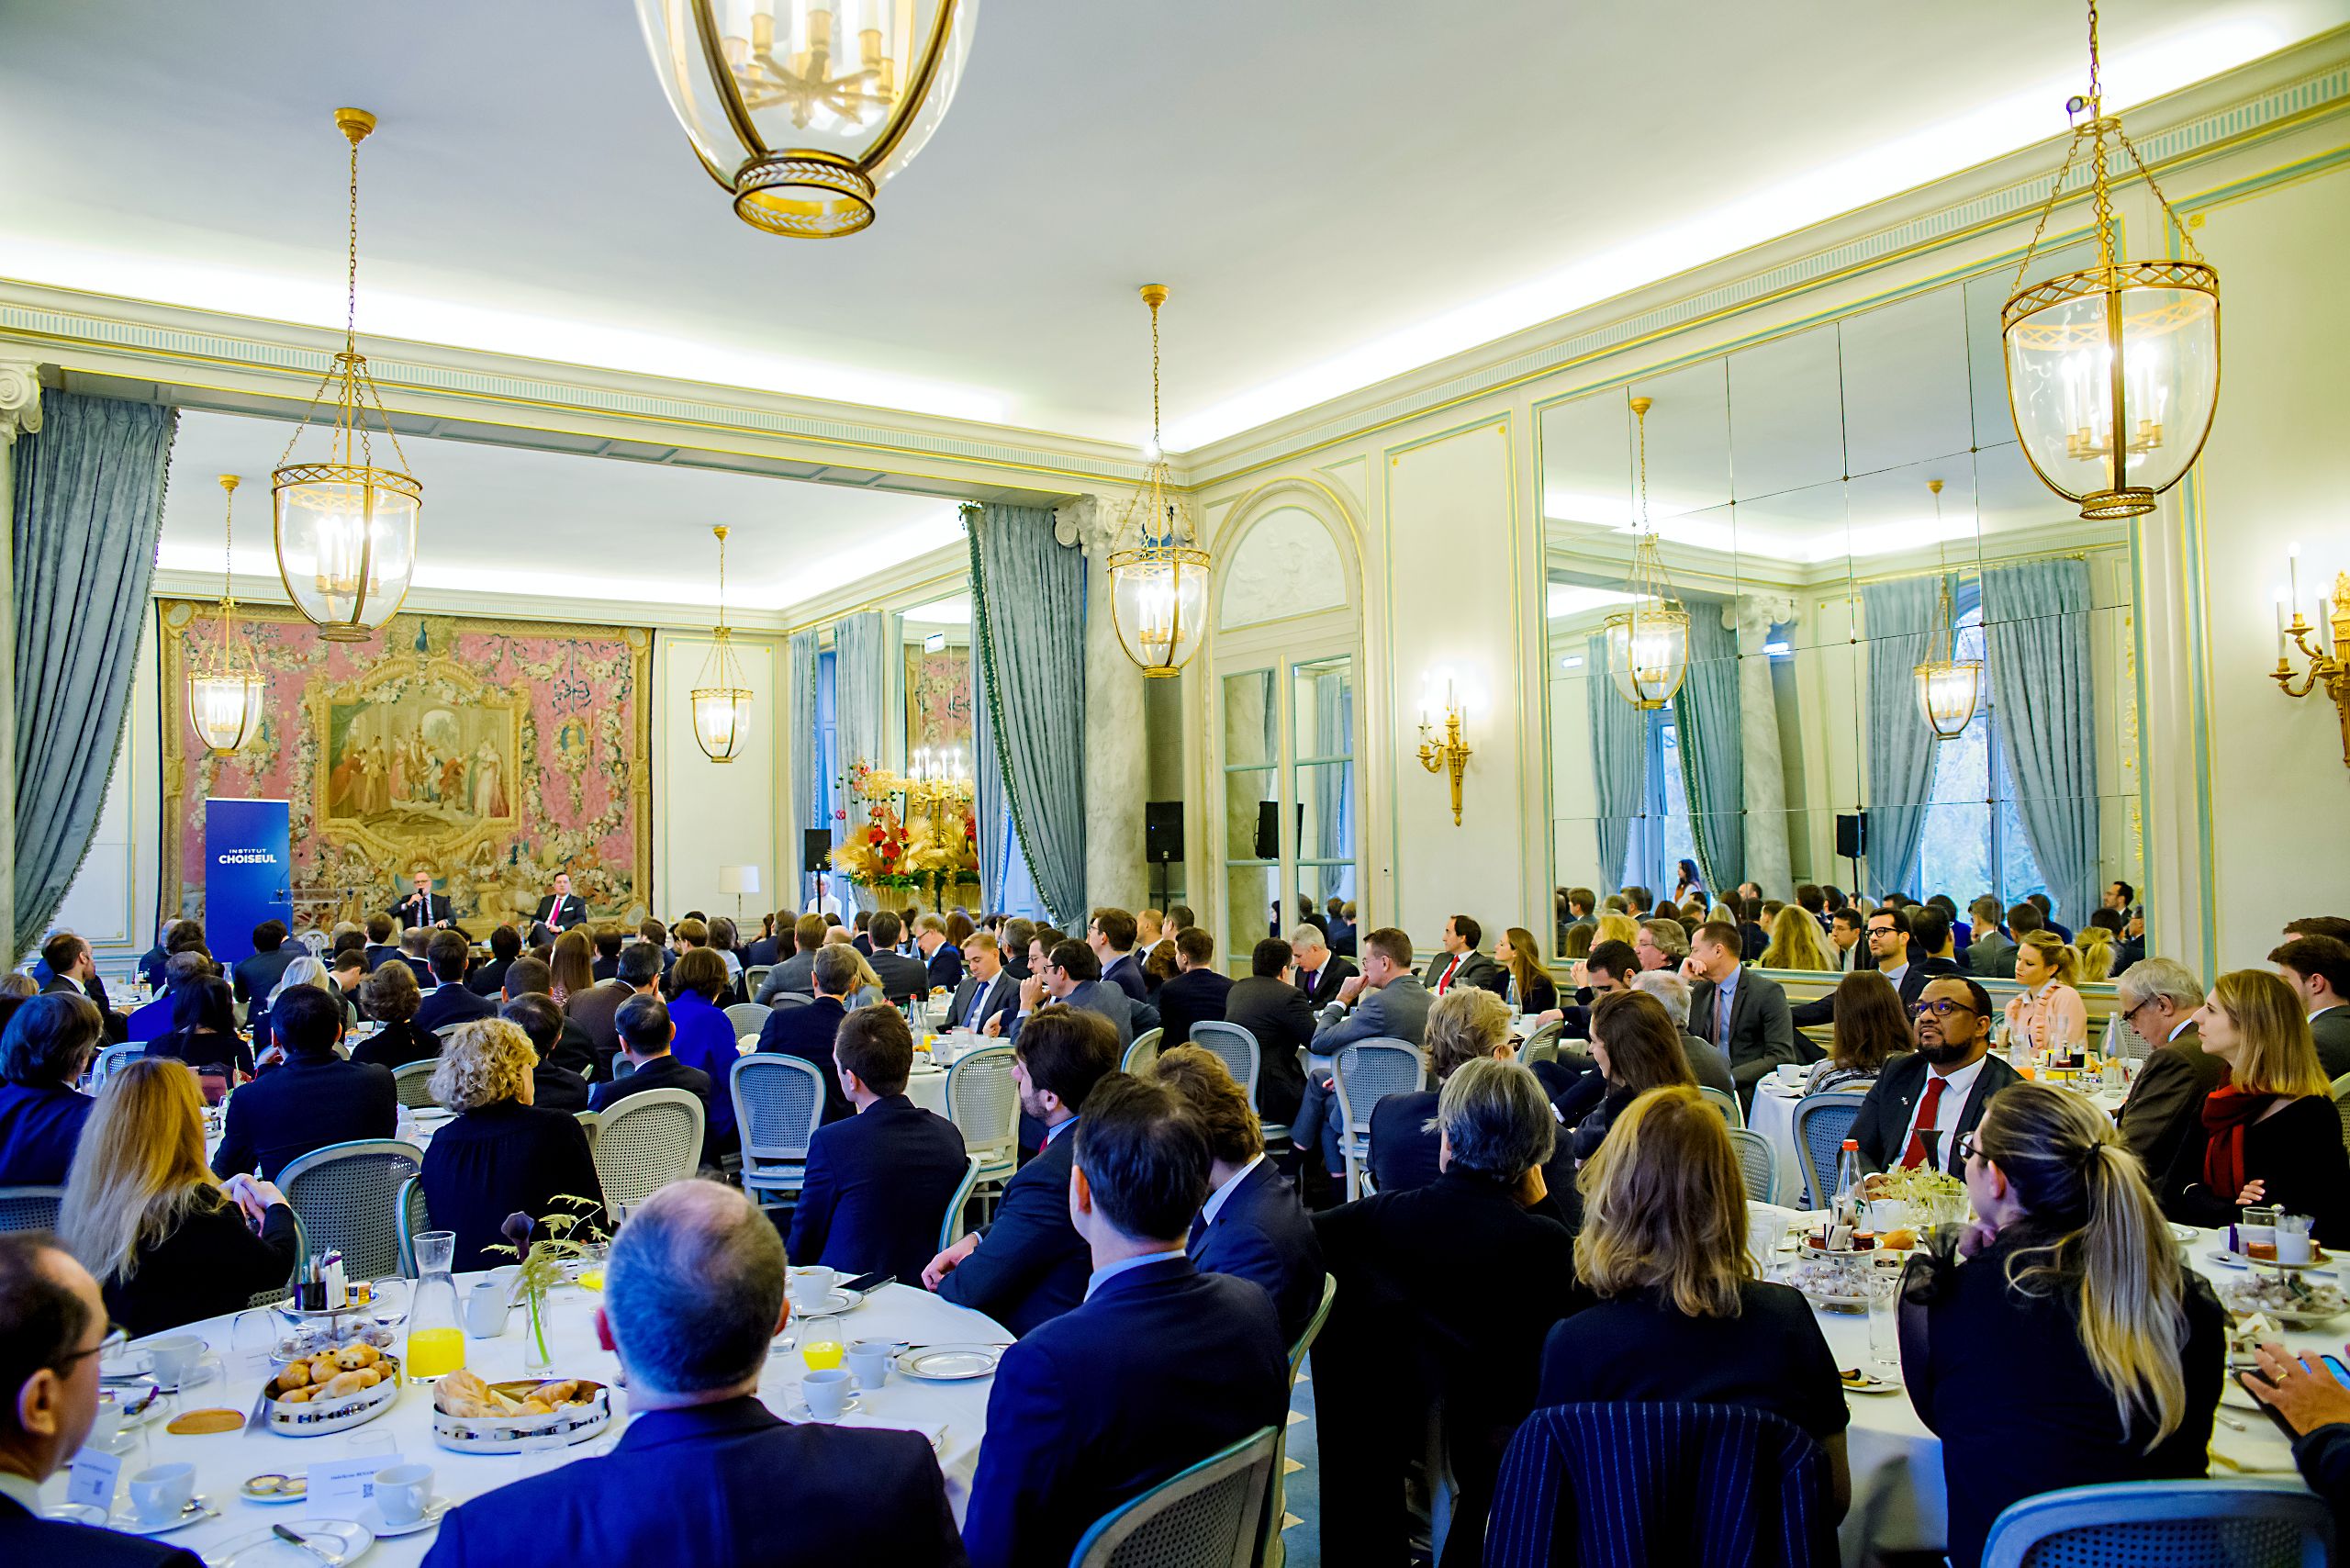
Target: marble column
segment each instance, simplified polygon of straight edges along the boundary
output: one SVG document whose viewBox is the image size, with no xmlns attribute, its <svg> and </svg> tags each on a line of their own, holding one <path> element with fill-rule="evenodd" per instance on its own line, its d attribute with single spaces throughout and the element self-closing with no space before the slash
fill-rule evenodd
<svg viewBox="0 0 2350 1568">
<path fill-rule="evenodd" d="M 1144 677 L 1125 653 L 1113 619 L 1106 560 L 1116 544 L 1121 517 L 1099 496 L 1086 495 L 1055 511 L 1056 533 L 1061 543 L 1081 547 L 1086 556 L 1085 786 L 1086 896 L 1089 908 L 1107 905 L 1134 910 L 1147 902 L 1144 808 L 1147 793 L 1147 753 L 1145 742 Z"/>
<path fill-rule="evenodd" d="M 30 360 L 0 358 L 0 521 L 9 525 L 0 529 L 0 850 L 5 850 L 6 870 L 0 870 L 0 946 L 12 969 L 19 952 L 15 931 L 14 887 L 15 801 L 13 556 L 14 447 L 17 434 L 38 431 L 42 419 L 38 364 Z"/>
<path fill-rule="evenodd" d="M 1724 607 L 1723 624 L 1736 634 L 1738 647 L 1744 800 L 1745 879 L 1755 882 L 1768 898 L 1793 899 L 1783 756 L 1770 659 L 1762 651 L 1774 623 L 1792 620 L 1796 610 L 1792 598 L 1744 593 Z"/>
</svg>

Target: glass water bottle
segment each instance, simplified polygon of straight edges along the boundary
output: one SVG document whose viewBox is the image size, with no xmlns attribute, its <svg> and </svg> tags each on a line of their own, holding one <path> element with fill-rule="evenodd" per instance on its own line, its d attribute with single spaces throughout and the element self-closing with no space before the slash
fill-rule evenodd
<svg viewBox="0 0 2350 1568">
<path fill-rule="evenodd" d="M 462 1309 L 452 1272 L 456 1239 L 454 1231 L 434 1230 L 415 1236 L 414 1249 L 420 1277 L 413 1293 L 408 1319 L 406 1375 L 412 1382 L 429 1382 L 464 1367 L 464 1341 Z"/>
</svg>

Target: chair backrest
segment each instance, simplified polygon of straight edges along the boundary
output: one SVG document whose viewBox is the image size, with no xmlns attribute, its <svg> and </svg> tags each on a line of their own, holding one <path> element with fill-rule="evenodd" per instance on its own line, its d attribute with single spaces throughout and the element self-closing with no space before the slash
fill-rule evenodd
<svg viewBox="0 0 2350 1568">
<path fill-rule="evenodd" d="M 2350 1074 L 2345 1074 L 2332 1081 L 2331 1092 L 2342 1124 L 2345 1148 L 2350 1149 Z"/>
<path fill-rule="evenodd" d="M 944 1252 L 964 1235 L 967 1228 L 963 1222 L 967 1207 L 975 1190 L 981 1168 L 986 1162 L 982 1155 L 971 1154 L 967 1156 L 967 1170 L 947 1203 L 942 1218 L 939 1235 L 939 1249 Z"/>
<path fill-rule="evenodd" d="M 455 1032 L 464 1027 L 469 1020 L 441 1025 L 432 1031 L 435 1038 L 445 1045 L 453 1036 Z"/>
<path fill-rule="evenodd" d="M 1016 1158 L 1018 1092 L 1012 1071 L 1014 1052 L 1010 1046 L 984 1047 L 966 1053 L 949 1067 L 945 1090 L 948 1116 L 963 1133 L 968 1152 L 984 1155 L 990 1166 Z"/>
<path fill-rule="evenodd" d="M 1289 1379 L 1293 1385 L 1307 1354 L 1329 1316 L 1335 1297 L 1337 1286 L 1335 1275 L 1326 1274 L 1320 1302 L 1297 1342 L 1291 1347 L 1288 1353 Z"/>
<path fill-rule="evenodd" d="M 723 1011 L 732 1030 L 737 1036 L 760 1034 L 772 1009 L 766 1004 L 753 1002 L 730 1004 Z"/>
<path fill-rule="evenodd" d="M 1830 1091 L 1808 1095 L 1798 1101 L 1793 1114 L 1793 1139 L 1803 1166 L 1803 1173 L 1812 1207 L 1825 1204 L 1836 1172 L 1841 1145 L 1865 1097 Z"/>
<path fill-rule="evenodd" d="M 782 991 L 775 995 L 771 1006 L 776 1009 L 806 1005 L 814 1000 L 811 994 L 788 991 Z"/>
<path fill-rule="evenodd" d="M 805 1058 L 774 1052 L 756 1052 L 739 1058 L 729 1071 L 729 1085 L 746 1162 L 805 1161 L 809 1144 L 822 1118 L 825 1102 L 825 1086 L 821 1070 Z"/>
<path fill-rule="evenodd" d="M 599 1113 L 584 1110 L 575 1113 L 575 1117 L 580 1125 L 587 1142 L 591 1151 L 591 1155 L 600 1129 L 601 1120 Z"/>
<path fill-rule="evenodd" d="M 63 1187 L 28 1186 L 0 1186 L 0 1232 L 37 1230 L 54 1230 L 64 1193 Z"/>
<path fill-rule="evenodd" d="M 103 1087 L 114 1073 L 130 1061 L 144 1056 L 145 1044 L 134 1042 L 109 1046 L 104 1048 L 96 1059 L 92 1075 L 93 1091 Z"/>
<path fill-rule="evenodd" d="M 1136 1036 L 1125 1051 L 1122 1059 L 1122 1070 L 1131 1075 L 1140 1073 L 1157 1060 L 1163 1035 L 1162 1029 L 1154 1027 Z"/>
<path fill-rule="evenodd" d="M 1259 1544 L 1260 1520 L 1275 1465 L 1277 1433 L 1269 1426 L 1183 1471 L 1101 1518 L 1080 1539 L 1070 1558 L 1070 1568 L 1248 1568 Z"/>
<path fill-rule="evenodd" d="M 1540 1061 L 1553 1061 L 1557 1059 L 1558 1043 L 1563 1033 L 1564 1021 L 1556 1021 L 1538 1027 L 1528 1038 L 1520 1048 L 1519 1060 L 1528 1066 Z"/>
<path fill-rule="evenodd" d="M 394 1069 L 392 1073 L 396 1097 L 398 1104 L 411 1109 L 431 1107 L 437 1104 L 430 1092 L 430 1081 L 439 1064 L 438 1058 L 407 1063 Z"/>
<path fill-rule="evenodd" d="M 1728 1126 L 1734 1129 L 1743 1128 L 1746 1125 L 1743 1114 L 1736 1096 L 1708 1086 L 1700 1085 L 1697 1092 L 1707 1103 L 1713 1105 L 1721 1113 Z"/>
<path fill-rule="evenodd" d="M 2335 1531 L 2330 1508 L 2296 1477 L 2118 1483 L 2064 1489 L 2025 1498 L 2003 1509 L 1992 1526 L 1981 1561 L 1984 1568 L 2159 1568 L 2184 1563 L 2227 1563 L 2238 1568 L 2316 1568 L 2332 1561 Z"/>
<path fill-rule="evenodd" d="M 686 1090 L 664 1089 L 633 1093 L 601 1112 L 591 1154 L 607 1205 L 638 1202 L 669 1182 L 691 1177 L 697 1168 L 707 1113 L 700 1097 Z"/>
<path fill-rule="evenodd" d="M 744 971 L 744 984 L 746 991 L 754 996 L 771 972 L 773 966 L 761 965 L 747 967 Z"/>
<path fill-rule="evenodd" d="M 393 1138 L 340 1142 L 304 1155 L 285 1165 L 277 1181 L 296 1215 L 301 1242 L 297 1256 L 306 1257 L 332 1248 L 342 1251 L 347 1278 L 366 1281 L 395 1274 L 402 1265 L 401 1213 L 398 1201 L 401 1186 L 420 1172 L 421 1149 Z"/>
<path fill-rule="evenodd" d="M 1244 1026 L 1220 1021 L 1202 1021 L 1192 1025 L 1190 1043 L 1207 1048 L 1222 1059 L 1236 1082 L 1243 1088 L 1252 1106 L 1256 1102 L 1259 1076 L 1261 1065 L 1261 1048 L 1253 1032 Z"/>
<path fill-rule="evenodd" d="M 1360 1041 L 1341 1047 L 1334 1059 L 1334 1084 L 1345 1130 L 1351 1135 L 1368 1136 L 1371 1112 L 1379 1100 L 1390 1094 L 1417 1092 L 1426 1087 L 1427 1069 L 1423 1050 L 1406 1041 L 1390 1037 Z"/>
<path fill-rule="evenodd" d="M 397 1196 L 397 1211 L 400 1217 L 399 1248 L 400 1269 L 404 1276 L 414 1279 L 418 1273 L 414 1248 L 416 1236 L 431 1229 L 420 1174 L 403 1182 Z"/>
<path fill-rule="evenodd" d="M 1744 1180 L 1750 1201 L 1769 1204 L 1776 1204 L 1780 1179 L 1776 1151 L 1764 1135 L 1740 1127 L 1732 1127 L 1729 1136 Z"/>
</svg>

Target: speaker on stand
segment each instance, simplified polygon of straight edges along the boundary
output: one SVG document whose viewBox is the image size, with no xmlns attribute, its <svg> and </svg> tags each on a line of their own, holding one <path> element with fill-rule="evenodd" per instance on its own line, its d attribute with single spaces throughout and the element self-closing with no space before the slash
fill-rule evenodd
<svg viewBox="0 0 2350 1568">
<path fill-rule="evenodd" d="M 1183 860 L 1184 823 L 1182 803 L 1180 800 L 1146 802 L 1146 862 L 1155 868 L 1156 902 L 1162 909 L 1167 902 L 1166 866 Z"/>
<path fill-rule="evenodd" d="M 1866 852 L 1865 816 L 1858 813 L 1847 814 L 1840 813 L 1835 818 L 1836 855 L 1852 862 L 1852 890 L 1857 896 L 1862 887 L 1861 862 Z"/>
</svg>

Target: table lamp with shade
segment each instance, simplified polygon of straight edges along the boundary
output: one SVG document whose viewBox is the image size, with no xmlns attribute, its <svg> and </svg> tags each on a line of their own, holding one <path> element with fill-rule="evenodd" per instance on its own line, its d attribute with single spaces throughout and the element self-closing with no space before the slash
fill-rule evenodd
<svg viewBox="0 0 2350 1568">
<path fill-rule="evenodd" d="M 737 899 L 737 925 L 739 930 L 743 920 L 742 901 L 744 895 L 759 893 L 761 890 L 760 868 L 756 866 L 726 866 L 719 868 L 721 893 L 733 893 Z"/>
</svg>

